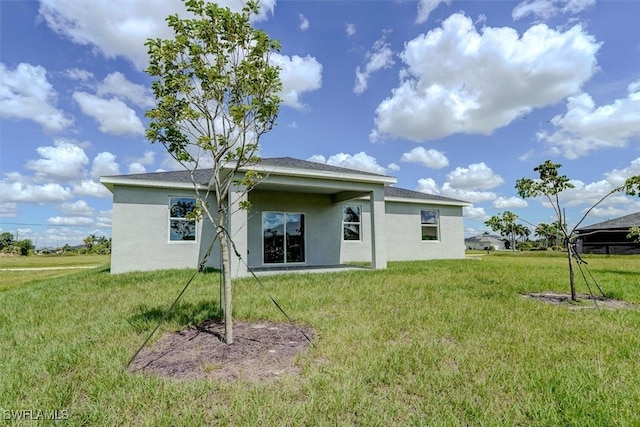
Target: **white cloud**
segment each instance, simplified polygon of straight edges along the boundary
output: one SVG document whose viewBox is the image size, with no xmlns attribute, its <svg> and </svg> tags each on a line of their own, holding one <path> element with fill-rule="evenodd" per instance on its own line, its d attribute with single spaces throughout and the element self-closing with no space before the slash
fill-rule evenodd
<svg viewBox="0 0 640 427">
<path fill-rule="evenodd" d="M 84 82 L 90 81 L 94 79 L 94 75 L 90 71 L 83 69 L 73 68 L 65 71 L 65 75 L 69 78 L 73 80 Z"/>
<path fill-rule="evenodd" d="M 139 107 L 144 108 L 150 108 L 154 106 L 155 102 L 154 98 L 150 96 L 149 90 L 145 86 L 133 83 L 127 80 L 127 78 L 121 72 L 113 72 L 105 77 L 105 79 L 97 86 L 97 95 L 103 97 L 106 95 L 116 95 L 119 99 L 127 100 Z"/>
<path fill-rule="evenodd" d="M 503 184 L 504 180 L 501 176 L 497 174 L 483 162 L 475 164 L 470 164 L 468 168 L 458 167 L 447 175 L 448 183 L 452 188 L 459 189 L 491 189 Z"/>
<path fill-rule="evenodd" d="M 76 179 L 81 179 L 85 172 L 83 167 L 90 162 L 83 149 L 72 143 L 62 139 L 59 139 L 54 142 L 54 146 L 37 147 L 37 151 L 42 159 L 28 161 L 25 166 L 29 169 L 34 170 L 37 178 L 57 181 L 64 181 Z"/>
<path fill-rule="evenodd" d="M 416 24 L 420 24 L 426 22 L 433 11 L 442 3 L 449 5 L 451 4 L 451 0 L 419 0 L 417 13 Z"/>
<path fill-rule="evenodd" d="M 418 184 L 416 190 L 417 191 L 429 194 L 440 194 L 440 191 L 436 182 L 431 178 L 422 178 L 418 180 Z"/>
<path fill-rule="evenodd" d="M 525 0 L 518 4 L 512 11 L 512 17 L 515 21 L 532 14 L 534 19 L 540 19 L 545 20 L 560 14 L 576 14 L 596 4 L 596 0 Z"/>
<path fill-rule="evenodd" d="M 413 163 L 420 163 L 427 167 L 434 169 L 440 169 L 449 165 L 449 161 L 443 152 L 433 149 L 426 150 L 422 147 L 416 147 L 409 152 L 402 154 L 401 161 Z"/>
<path fill-rule="evenodd" d="M 136 159 L 134 161 L 141 164 L 141 165 L 145 165 L 147 166 L 151 165 L 155 162 L 155 158 L 156 154 L 154 151 L 148 150 L 143 154 L 143 156 Z"/>
<path fill-rule="evenodd" d="M 116 156 L 109 152 L 101 152 L 93 159 L 91 175 L 95 181 L 99 181 L 101 176 L 116 175 L 120 175 L 119 165 L 116 161 Z"/>
<path fill-rule="evenodd" d="M 463 207 L 463 215 L 465 219 L 480 220 L 484 220 L 488 219 L 488 215 L 483 207 L 476 207 L 472 205 L 470 206 Z"/>
<path fill-rule="evenodd" d="M 113 98 L 109 100 L 103 99 L 97 96 L 84 92 L 74 92 L 73 98 L 79 105 L 83 113 L 94 118 L 99 124 L 99 128 L 101 132 L 114 135 L 140 135 L 144 134 L 144 127 L 141 121 L 134 111 L 123 102 L 117 98 Z"/>
<path fill-rule="evenodd" d="M 578 25 L 563 32 L 552 29 L 542 24 L 531 27 L 521 36 L 511 27 L 498 28 L 484 27 L 480 33 L 469 18 L 461 14 L 452 14 L 441 26 L 408 42 L 400 56 L 405 65 L 399 86 L 392 91 L 392 95 L 378 105 L 370 140 L 375 141 L 388 137 L 422 141 L 437 139 L 458 133 L 487 135 L 533 109 L 553 104 L 580 91 L 581 87 L 595 72 L 597 63 L 595 55 L 601 45 Z"/>
<path fill-rule="evenodd" d="M 442 187 L 441 191 L 442 195 L 453 198 L 473 203 L 479 203 L 484 202 L 491 201 L 497 198 L 497 194 L 493 192 L 479 191 L 467 189 L 456 188 L 452 186 L 449 182 L 445 182 Z"/>
<path fill-rule="evenodd" d="M 72 191 L 74 196 L 86 196 L 104 198 L 111 198 L 112 194 L 107 188 L 98 182 L 91 180 L 84 180 L 80 182 L 75 184 Z"/>
<path fill-rule="evenodd" d="M 0 218 L 12 218 L 17 217 L 18 214 L 17 203 L 0 203 Z M 1 182 L 0 185 L 2 185 Z"/>
<path fill-rule="evenodd" d="M 387 165 L 387 169 L 394 171 L 399 171 L 401 169 L 400 166 L 395 163 L 389 163 L 391 164 Z"/>
<path fill-rule="evenodd" d="M 492 208 L 497 209 L 521 208 L 528 208 L 528 204 L 524 199 L 517 197 L 508 197 L 510 198 L 503 197 L 499 197 L 492 202 Z"/>
<path fill-rule="evenodd" d="M 46 132 L 59 132 L 72 125 L 72 120 L 66 117 L 64 113 L 55 107 L 57 95 L 51 83 L 47 80 L 45 68 L 24 63 L 19 64 L 14 70 L 8 69 L 4 64 L 0 62 L 0 117 L 32 120 L 39 124 Z"/>
<path fill-rule="evenodd" d="M 182 17 L 188 17 L 183 3 L 179 0 L 166 0 L 162 1 L 152 0 L 124 1 L 111 2 L 105 1 L 41 0 L 39 14 L 53 31 L 68 38 L 74 43 L 93 47 L 95 51 L 107 58 L 123 57 L 132 62 L 140 72 L 147 66 L 147 50 L 145 43 L 148 38 L 171 38 L 172 33 L 165 23 L 165 19 L 168 15 L 177 13 Z M 269 13 L 273 13 L 276 0 L 260 0 L 260 14 L 253 20 L 257 21 L 266 19 Z M 242 0 L 222 0 L 217 2 L 221 6 L 227 6 L 238 12 L 246 3 Z"/>
<path fill-rule="evenodd" d="M 74 216 L 67 216 L 63 217 L 57 216 L 55 217 L 51 217 L 47 219 L 47 223 L 53 225 L 79 226 L 83 226 L 92 225 L 94 221 L 91 218 Z"/>
<path fill-rule="evenodd" d="M 128 173 L 131 174 L 135 174 L 146 173 L 146 168 L 141 164 L 137 162 L 133 162 L 128 165 Z"/>
<path fill-rule="evenodd" d="M 63 202 L 72 198 L 71 190 L 56 183 L 50 183 L 42 185 L 37 185 L 28 183 L 26 178 L 16 174 L 4 180 L 0 181 L 0 200 L 4 203 L 36 203 Z"/>
<path fill-rule="evenodd" d="M 611 171 L 605 173 L 606 180 L 611 183 L 614 188 L 617 187 L 622 186 L 627 179 L 633 176 L 640 175 L 640 158 L 637 158 L 629 163 L 629 166 L 621 169 L 615 169 Z"/>
<path fill-rule="evenodd" d="M 290 56 L 274 53 L 270 58 L 270 64 L 281 67 L 280 75 L 283 87 L 279 95 L 283 100 L 284 105 L 303 110 L 306 106 L 302 103 L 301 98 L 304 93 L 319 89 L 322 85 L 322 65 L 315 58 L 308 55 L 303 58 L 296 55 Z"/>
<path fill-rule="evenodd" d="M 356 28 L 355 24 L 351 23 L 347 23 L 345 26 L 345 31 L 349 37 L 350 37 L 356 34 Z"/>
<path fill-rule="evenodd" d="M 357 170 L 369 172 L 383 175 L 387 172 L 383 166 L 379 165 L 374 157 L 367 155 L 364 151 L 353 155 L 344 153 L 340 153 L 330 156 L 328 159 L 321 155 L 314 155 L 307 159 L 309 161 Z"/>
<path fill-rule="evenodd" d="M 299 17 L 300 22 L 299 27 L 302 31 L 306 31 L 309 27 L 310 24 L 307 18 L 301 13 L 300 12 Z"/>
<path fill-rule="evenodd" d="M 60 207 L 61 212 L 66 216 L 79 216 L 86 217 L 94 215 L 95 210 L 87 204 L 87 202 L 83 200 L 78 200 L 75 202 L 69 202 L 63 203 Z"/>
<path fill-rule="evenodd" d="M 629 140 L 640 138 L 640 87 L 635 82 L 629 85 L 627 97 L 616 100 L 610 104 L 597 107 L 591 96 L 585 93 L 569 98 L 566 107 L 566 114 L 554 116 L 550 123 L 557 129 L 552 133 L 540 132 L 538 138 L 569 159 L 575 159 L 586 155 L 595 150 L 607 148 L 617 148 L 626 146 Z"/>
<path fill-rule="evenodd" d="M 107 210 L 109 211 L 100 211 L 98 215 L 96 217 L 96 226 L 101 227 L 111 227 L 112 225 L 112 210 Z"/>
<path fill-rule="evenodd" d="M 394 63 L 393 57 L 394 55 L 389 44 L 383 38 L 376 41 L 371 50 L 364 55 L 367 60 L 365 66 L 361 69 L 359 65 L 355 70 L 356 75 L 356 79 L 354 87 L 354 93 L 361 94 L 367 89 L 369 79 L 372 74 L 382 69 L 390 68 Z"/>
</svg>

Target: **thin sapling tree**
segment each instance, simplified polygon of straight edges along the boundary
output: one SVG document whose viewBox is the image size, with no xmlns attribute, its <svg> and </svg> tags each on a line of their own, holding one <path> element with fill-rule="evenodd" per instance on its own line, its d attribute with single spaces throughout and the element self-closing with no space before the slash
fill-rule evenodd
<svg viewBox="0 0 640 427">
<path fill-rule="evenodd" d="M 250 20 L 258 11 L 258 1 L 249 0 L 240 13 L 202 0 L 186 0 L 185 5 L 192 18 L 180 18 L 177 14 L 168 16 L 166 20 L 173 33 L 173 39 L 151 39 L 147 41 L 149 65 L 146 71 L 153 78 L 152 89 L 157 105 L 145 113 L 150 121 L 145 136 L 153 143 L 161 143 L 174 159 L 190 172 L 197 203 L 194 213 L 197 219 L 206 218 L 213 224 L 222 254 L 225 343 L 233 343 L 231 269 L 230 263 L 231 237 L 227 231 L 227 221 L 233 209 L 249 208 L 247 200 L 233 207 L 229 201 L 230 191 L 246 194 L 257 181 L 259 175 L 244 167 L 259 161 L 257 154 L 260 137 L 272 129 L 278 114 L 281 100 L 277 95 L 281 88 L 280 69 L 270 64 L 270 55 L 279 50 L 279 43 L 271 38 L 263 31 L 253 27 Z M 208 184 L 203 186 L 195 177 L 195 171 L 204 167 L 213 168 Z M 208 206 L 210 196 L 215 202 L 215 206 Z"/>
<path fill-rule="evenodd" d="M 624 192 L 628 195 L 634 196 L 640 194 L 640 176 L 634 176 L 629 178 L 620 186 L 613 189 L 600 198 L 597 202 L 588 209 L 574 227 L 569 229 L 561 203 L 560 195 L 563 191 L 575 187 L 566 175 L 560 175 L 559 170 L 562 165 L 546 160 L 544 163 L 534 168 L 534 172 L 538 172 L 539 179 L 522 178 L 516 181 L 516 189 L 521 198 L 545 197 L 553 209 L 557 218 L 557 225 L 567 252 L 571 297 L 572 301 L 577 301 L 574 270 L 574 254 L 575 232 L 592 210 L 602 203 L 610 196 L 619 192 Z"/>
</svg>

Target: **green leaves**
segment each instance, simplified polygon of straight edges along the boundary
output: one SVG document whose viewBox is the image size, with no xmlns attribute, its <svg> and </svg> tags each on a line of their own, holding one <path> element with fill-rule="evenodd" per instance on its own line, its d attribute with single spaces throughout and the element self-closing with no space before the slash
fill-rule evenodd
<svg viewBox="0 0 640 427">
<path fill-rule="evenodd" d="M 548 196 L 552 195 L 554 196 L 567 189 L 575 187 L 565 175 L 559 175 L 559 169 L 563 165 L 554 163 L 547 159 L 544 163 L 534 168 L 534 171 L 539 173 L 539 179 L 535 180 L 527 178 L 522 178 L 516 181 L 516 188 L 519 196 L 525 198 L 536 197 L 542 195 Z"/>
<path fill-rule="evenodd" d="M 623 185 L 622 188 L 628 196 L 629 195 L 633 196 L 640 195 L 640 176 L 637 175 L 627 179 Z"/>
<path fill-rule="evenodd" d="M 146 44 L 149 56 L 148 74 L 156 78 L 151 87 L 158 104 L 145 115 L 151 120 L 146 136 L 153 143 L 162 143 L 175 159 L 195 162 L 195 151 L 209 153 L 214 161 L 233 161 L 251 157 L 256 149 L 260 136 L 272 128 L 279 111 L 280 100 L 276 94 L 281 88 L 279 68 L 269 63 L 269 55 L 279 49 L 279 42 L 270 39 L 264 31 L 252 28 L 250 17 L 258 12 L 258 3 L 252 0 L 238 13 L 203 0 L 186 0 L 185 5 L 194 18 L 183 19 L 176 15 L 170 15 L 165 19 L 175 35 L 170 39 L 149 39 Z"/>
</svg>

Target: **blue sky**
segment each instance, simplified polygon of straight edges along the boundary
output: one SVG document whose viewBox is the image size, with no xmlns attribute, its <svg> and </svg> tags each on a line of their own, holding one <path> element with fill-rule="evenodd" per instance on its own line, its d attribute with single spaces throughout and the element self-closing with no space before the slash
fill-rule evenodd
<svg viewBox="0 0 640 427">
<path fill-rule="evenodd" d="M 593 202 L 630 176 L 640 174 L 640 34 L 637 30 L 640 2 L 583 0 L 476 1 L 437 0 L 403 1 L 304 1 L 262 0 L 261 15 L 253 23 L 281 42 L 282 50 L 272 61 L 282 67 L 283 103 L 276 128 L 261 139 L 262 157 L 290 156 L 397 176 L 399 187 L 463 199 L 473 204 L 465 210 L 465 235 L 486 232 L 485 219 L 509 209 L 531 223 L 554 221 L 553 212 L 540 200 L 520 200 L 513 186 L 519 177 L 535 177 L 533 168 L 547 159 L 563 164 L 562 170 L 577 187 L 563 196 L 569 222 L 576 222 Z M 145 111 L 153 105 L 146 68 L 146 38 L 170 36 L 163 19 L 169 14 L 185 12 L 180 0 L 4 1 L 0 1 L 0 229 L 34 241 L 38 247 L 80 243 L 90 233 L 110 235 L 112 201 L 110 193 L 98 183 L 101 175 L 150 172 L 177 168 L 161 147 L 144 140 Z M 639 211 L 640 200 L 616 195 L 591 213 L 587 224 Z M 238 11 L 242 0 L 226 0 L 219 2 Z"/>
</svg>

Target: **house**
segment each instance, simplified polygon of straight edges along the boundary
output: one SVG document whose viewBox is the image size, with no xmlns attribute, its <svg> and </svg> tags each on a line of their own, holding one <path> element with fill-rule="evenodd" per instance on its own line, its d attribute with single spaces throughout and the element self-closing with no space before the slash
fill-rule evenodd
<svg viewBox="0 0 640 427">
<path fill-rule="evenodd" d="M 598 254 L 640 254 L 640 245 L 626 237 L 631 227 L 640 226 L 640 212 L 609 220 L 576 229 L 577 253 Z"/>
<path fill-rule="evenodd" d="M 385 269 L 388 261 L 445 258 L 462 258 L 465 254 L 462 208 L 469 204 L 462 201 L 393 187 L 397 178 L 284 157 L 262 159 L 259 163 L 245 167 L 240 171 L 257 170 L 264 178 L 249 192 L 244 194 L 234 189 L 230 192 L 228 203 L 232 213 L 227 228 L 242 259 L 233 254 L 231 258 L 233 277 L 250 275 L 248 267 L 253 270 L 325 267 L 354 262 L 365 262 L 375 269 Z M 210 222 L 190 219 L 187 214 L 195 205 L 193 184 L 188 170 L 102 177 L 101 181 L 113 194 L 113 211 L 111 273 L 172 268 L 195 268 L 213 240 L 214 230 Z M 211 170 L 196 170 L 194 180 L 205 188 L 211 177 Z M 207 263 L 208 267 L 221 268 L 219 246 L 214 246 L 213 254 Z M 235 209 L 243 198 L 251 203 L 251 210 Z"/>
<path fill-rule="evenodd" d="M 465 239 L 465 244 L 468 249 L 473 250 L 506 250 L 505 241 L 502 237 L 497 235 L 482 234 Z"/>
</svg>

